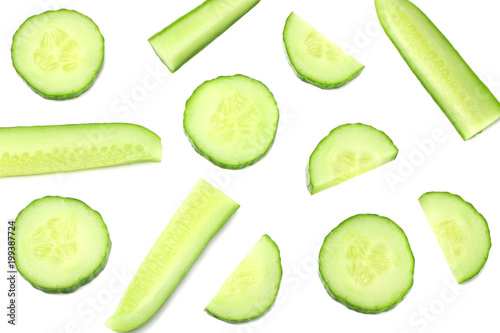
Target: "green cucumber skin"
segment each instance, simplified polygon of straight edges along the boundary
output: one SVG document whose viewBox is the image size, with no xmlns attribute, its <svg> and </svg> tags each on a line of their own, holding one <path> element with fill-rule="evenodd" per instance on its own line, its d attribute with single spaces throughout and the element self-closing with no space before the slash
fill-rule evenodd
<svg viewBox="0 0 500 333">
<path fill-rule="evenodd" d="M 233 320 L 219 316 L 209 311 L 208 308 L 205 308 L 205 312 L 211 316 L 222 321 L 232 324 L 243 323 L 251 321 L 265 315 L 274 306 L 275 302 L 272 303 L 260 314 L 246 318 L 242 320 Z M 271 240 L 277 253 L 280 269 L 280 276 L 278 284 L 274 297 L 275 301 L 278 294 L 283 274 L 283 271 L 281 263 L 281 254 L 279 249 L 276 243 L 267 235 L 264 235 Z"/>
<path fill-rule="evenodd" d="M 398 305 L 406 296 L 412 287 L 414 278 L 414 267 L 415 259 L 412 251 L 410 251 L 413 260 L 412 279 L 411 283 L 402 298 L 401 298 L 394 303 L 388 307 L 383 308 L 376 310 L 369 310 L 358 307 L 351 304 L 331 291 L 330 289 L 324 280 L 323 275 L 319 267 L 319 275 L 322 283 L 330 297 L 350 309 L 360 313 L 367 314 L 377 314 L 388 311 L 392 309 Z M 409 244 L 407 237 L 404 231 L 395 223 L 391 220 L 385 217 L 381 216 L 377 214 L 357 214 L 347 219 L 342 222 L 326 236 L 322 246 L 325 244 L 327 239 L 336 229 L 350 220 L 355 218 L 360 215 L 370 215 L 390 220 L 399 229 L 401 233 L 405 238 L 408 244 Z"/>
<path fill-rule="evenodd" d="M 388 26 L 384 22 L 382 11 L 383 2 L 387 2 L 392 0 L 375 0 L 375 6 L 379 20 L 386 34 L 389 38 L 411 70 L 423 86 L 450 121 L 465 142 L 483 131 L 481 131 L 471 136 L 467 135 L 452 119 L 449 115 L 449 113 L 444 104 L 440 99 L 441 98 L 438 92 L 436 92 L 432 86 L 426 83 L 424 78 L 419 76 L 418 71 L 411 63 L 411 56 L 405 54 L 404 50 L 398 44 L 396 38 L 392 36 Z M 403 0 L 403 1 L 411 4 L 417 12 L 421 13 L 423 18 L 428 25 L 438 33 L 450 48 L 455 52 L 452 54 L 462 60 L 464 65 L 467 70 L 471 80 L 475 81 L 474 84 L 482 90 L 487 96 L 483 96 L 483 100 L 487 98 L 492 102 L 497 110 L 498 118 L 500 118 L 500 103 L 486 86 L 465 61 L 449 41 L 427 16 L 419 8 L 409 1 Z"/>
<path fill-rule="evenodd" d="M 480 266 L 476 272 L 472 273 L 471 274 L 460 281 L 456 281 L 460 284 L 464 283 L 478 276 L 479 273 L 481 272 L 485 265 L 489 257 L 489 252 L 491 248 L 492 245 L 491 240 L 491 236 L 489 226 L 486 219 L 484 217 L 470 202 L 464 200 L 461 196 L 447 192 L 436 191 L 433 191 L 425 193 L 424 194 L 420 196 L 419 201 L 423 198 L 428 195 L 431 195 L 435 193 L 446 193 L 450 195 L 451 196 L 456 197 L 466 205 L 471 207 L 485 222 L 485 224 L 490 241 L 487 254 L 484 260 L 484 264 Z"/>
<path fill-rule="evenodd" d="M 300 73 L 297 69 L 290 57 L 289 54 L 286 43 L 283 42 L 286 58 L 288 63 L 297 77 L 304 82 L 325 90 L 329 90 L 342 87 L 356 78 L 362 72 L 365 67 L 364 64 L 360 69 L 360 70 L 347 80 L 345 81 L 333 84 L 324 84 L 320 82 L 308 79 L 308 78 Z M 289 15 L 286 21 L 285 28 L 287 24 L 292 17 L 292 15 Z M 284 28 L 282 35 L 284 41 L 285 39 L 285 30 Z"/>
<path fill-rule="evenodd" d="M 184 132 L 192 146 L 197 153 L 205 158 L 215 165 L 225 169 L 236 170 L 242 169 L 252 165 L 256 163 L 266 156 L 270 151 L 275 140 L 278 127 L 279 119 L 279 113 L 278 113 L 276 122 L 275 127 L 274 138 L 272 142 L 271 141 L 266 150 L 262 155 L 255 159 L 242 164 L 231 164 L 223 163 L 212 157 L 199 148 L 191 137 L 189 133 L 185 130 L 186 126 L 184 125 Z M 207 80 L 195 89 L 191 96 L 195 96 L 197 92 L 205 83 L 218 79 L 216 78 L 211 80 Z M 253 80 L 257 81 L 261 83 L 265 86 L 261 81 L 254 79 L 247 77 L 249 76 L 239 74 L 232 76 L 226 76 L 229 77 L 234 77 L 241 76 Z M 277 109 L 278 107 L 275 97 L 269 89 L 269 92 L 274 101 Z M 191 97 L 186 102 L 186 108 L 187 110 Z M 184 123 L 186 118 L 184 116 Z"/>
<path fill-rule="evenodd" d="M 311 80 L 304 76 L 300 74 L 294 66 L 289 57 L 287 52 L 287 59 L 295 74 L 298 78 L 304 82 L 325 90 L 329 90 L 339 88 L 347 84 L 356 78 L 360 75 L 364 68 L 365 67 L 362 68 L 357 72 L 350 78 L 347 80 L 340 83 L 328 85 L 322 84 L 319 82 Z"/>
<path fill-rule="evenodd" d="M 96 25 L 97 29 L 101 35 L 103 47 L 102 58 L 100 67 L 97 70 L 91 81 L 82 89 L 73 93 L 65 95 L 55 95 L 47 94 L 39 90 L 32 86 L 28 80 L 19 72 L 14 62 L 13 61 L 13 66 L 17 73 L 30 88 L 32 90 L 43 98 L 51 100 L 61 100 L 72 99 L 78 97 L 83 94 L 90 89 L 93 84 L 99 75 L 104 64 L 105 42 L 104 38 L 98 26 Z M 92 21 L 89 17 L 79 12 L 73 10 L 63 9 L 48 11 L 49 12 L 75 12 L 86 17 Z M 27 23 L 30 18 L 37 16 L 42 14 L 36 14 L 25 20 L 21 25 L 18 30 L 18 31 Z M 14 46 L 12 42 L 11 51 L 11 55 L 15 53 Z M 15 37 L 16 39 L 17 30 L 12 39 L 14 41 Z M 11 56 L 12 62 L 14 58 Z"/>
<path fill-rule="evenodd" d="M 131 160 L 116 164 L 105 164 L 97 166 L 86 167 L 66 168 L 62 167 L 48 171 L 44 170 L 39 172 L 28 173 L 22 172 L 10 172 L 0 169 L 0 177 L 22 176 L 51 173 L 75 171 L 89 169 L 144 162 L 161 162 L 161 141 L 160 137 L 148 129 L 139 125 L 126 123 L 91 123 L 87 124 L 56 125 L 48 126 L 16 127 L 0 128 L 0 139 L 16 137 L 20 140 L 26 140 L 22 143 L 29 145 L 30 138 L 26 136 L 26 132 L 31 132 L 45 131 L 47 137 L 52 129 L 58 131 L 69 129 L 82 130 L 88 131 L 93 130 L 99 130 L 101 135 L 112 128 L 133 129 L 143 131 L 145 135 L 151 136 L 157 143 L 149 158 L 143 158 L 136 160 Z M 1 165 L 2 155 L 8 151 L 7 145 L 4 140 L 4 145 L 3 150 L 0 146 L 0 167 Z M 62 143 L 58 142 L 53 148 L 64 148 Z M 21 155 L 26 151 L 18 151 L 16 154 Z M 85 137 L 82 137 L 82 141 L 85 142 Z"/>
<path fill-rule="evenodd" d="M 91 210 L 98 214 L 105 227 L 108 234 L 108 239 L 109 239 L 107 251 L 105 256 L 96 270 L 86 277 L 82 278 L 78 283 L 70 287 L 62 288 L 45 288 L 33 283 L 25 278 L 34 288 L 49 294 L 58 294 L 65 293 L 63 294 L 71 293 L 75 291 L 86 284 L 87 284 L 97 277 L 105 268 L 109 259 L 112 244 L 109 235 L 109 230 L 104 222 L 100 213 L 96 211 L 91 208 L 86 204 L 80 200 L 73 198 L 63 198 L 68 201 L 73 201 L 77 202 L 82 203 L 86 206 Z M 47 198 L 52 198 L 55 196 L 48 196 L 35 200 L 32 202 L 20 212 L 16 218 L 14 225 L 14 229 L 19 218 L 22 217 L 23 212 L 38 202 Z M 16 266 L 16 268 L 23 278 L 25 277 L 23 270 Z M 15 253 L 14 256 L 15 259 Z"/>
<path fill-rule="evenodd" d="M 256 0 L 246 11 L 241 17 L 236 18 L 224 28 L 223 28 L 218 31 L 209 39 L 205 40 L 197 47 L 195 51 L 187 55 L 182 63 L 177 66 L 171 66 L 165 61 L 162 58 L 155 50 L 155 53 L 169 70 L 173 74 L 179 69 L 187 62 L 215 40 L 253 8 L 260 2 L 260 0 Z M 204 2 L 194 9 L 179 18 L 168 26 L 163 29 L 148 39 L 150 45 L 152 41 L 170 30 L 172 26 L 179 24 L 188 18 L 195 15 L 204 7 L 213 3 L 219 2 L 221 0 L 204 0 Z"/>
<path fill-rule="evenodd" d="M 384 132 L 377 129 L 372 126 L 360 123 L 357 123 L 353 124 L 346 124 L 339 126 L 335 128 L 326 136 L 320 141 L 313 152 L 312 152 L 310 156 L 309 161 L 306 167 L 306 182 L 307 188 L 309 192 L 312 195 L 320 192 L 313 192 L 313 188 L 314 186 L 312 182 L 311 183 L 310 171 L 309 173 L 310 167 L 311 159 L 314 154 L 323 141 L 327 140 L 328 137 L 335 131 L 345 126 L 357 125 L 361 125 L 370 127 L 378 132 L 380 132 L 384 134 L 390 141 L 393 147 L 395 148 L 396 152 L 392 160 L 394 160 L 397 156 L 399 152 L 399 150 L 391 139 Z"/>
</svg>

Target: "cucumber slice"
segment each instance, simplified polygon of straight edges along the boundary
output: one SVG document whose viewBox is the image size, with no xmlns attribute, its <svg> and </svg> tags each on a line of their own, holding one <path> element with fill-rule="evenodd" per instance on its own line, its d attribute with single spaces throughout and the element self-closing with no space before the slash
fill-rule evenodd
<svg viewBox="0 0 500 333">
<path fill-rule="evenodd" d="M 184 116 L 184 129 L 195 150 L 214 164 L 226 169 L 241 169 L 258 161 L 268 152 L 274 140 L 278 125 L 279 113 L 276 101 L 267 87 L 261 82 L 242 75 L 224 76 L 205 82 L 196 89 L 187 101 Z"/>
<path fill-rule="evenodd" d="M 48 293 L 69 293 L 74 291 L 95 278 L 105 268 L 110 252 L 111 244 L 107 228 L 100 214 L 78 199 L 48 196 L 32 202 L 20 212 L 15 221 L 16 243 L 15 263 L 17 269 L 22 276 L 36 288 Z"/>
<path fill-rule="evenodd" d="M 460 196 L 445 192 L 427 192 L 419 198 L 420 204 L 437 239 L 448 264 L 457 282 L 462 283 L 476 276 L 481 270 L 487 260 L 491 246 L 490 231 L 486 220 L 470 203 L 463 200 Z"/>
<path fill-rule="evenodd" d="M 388 218 L 372 214 L 360 214 L 349 218 L 337 226 L 325 239 L 320 251 L 319 260 L 320 276 L 329 294 L 337 301 L 349 308 L 359 312 L 373 314 L 389 310 L 398 304 L 405 296 L 413 284 L 414 264 L 414 257 L 404 231 L 398 225 Z"/>
<path fill-rule="evenodd" d="M 264 235 L 250 251 L 224 283 L 216 295 L 207 306 L 205 310 L 209 314 L 221 320 L 232 323 L 243 322 L 251 320 L 261 316 L 268 310 L 275 301 L 279 288 L 282 276 L 282 269 L 279 249 L 275 243 L 268 235 Z"/>
<path fill-rule="evenodd" d="M 0 128 L 0 177 L 29 175 L 78 170 L 151 161 L 161 162 L 161 140 L 157 135 L 145 128 L 137 125 L 122 123 L 88 124 L 24 127 Z"/>
<path fill-rule="evenodd" d="M 467 140 L 474 136 L 500 118 L 500 104 L 487 87 L 470 68 L 452 45 L 423 12 L 408 0 L 376 0 L 375 3 L 379 19 L 386 33 L 410 68 L 420 81 L 454 126 L 463 139 Z"/>
<path fill-rule="evenodd" d="M 149 42 L 160 59 L 167 66 L 171 73 L 175 72 L 185 63 L 208 45 L 236 22 L 255 6 L 261 0 L 206 0 L 200 5 L 171 24 L 150 38 Z"/>
<path fill-rule="evenodd" d="M 367 125 L 358 123 L 341 125 L 330 132 L 318 145 L 310 156 L 307 172 L 307 186 L 310 193 L 315 194 L 373 169 L 395 159 L 399 151 L 392 141 L 385 133 Z"/>
<path fill-rule="evenodd" d="M 60 100 L 74 98 L 88 90 L 99 73 L 104 57 L 104 39 L 95 23 L 88 17 L 74 10 L 61 9 L 56 11 L 49 11 L 30 17 L 23 23 L 14 35 L 11 51 L 13 65 L 17 72 L 34 91 L 46 99 Z"/>
<path fill-rule="evenodd" d="M 150 319 L 167 299 L 181 281 L 212 238 L 239 207 L 239 205 L 213 186 L 201 179 L 181 205 L 151 249 L 131 281 L 122 298 L 114 315 L 107 320 L 106 326 L 116 331 L 129 331 L 138 327 Z"/>
<path fill-rule="evenodd" d="M 365 66 L 349 55 L 338 46 L 328 40 L 312 26 L 293 12 L 287 18 L 283 33 L 283 39 L 288 60 L 296 75 L 303 81 L 311 84 L 323 89 L 331 89 L 339 87 L 345 84 L 360 74 Z"/>
</svg>

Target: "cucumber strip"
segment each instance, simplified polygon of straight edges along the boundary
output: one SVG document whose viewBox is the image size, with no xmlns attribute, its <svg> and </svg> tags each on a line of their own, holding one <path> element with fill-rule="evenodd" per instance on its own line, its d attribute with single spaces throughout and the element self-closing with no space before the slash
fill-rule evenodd
<svg viewBox="0 0 500 333">
<path fill-rule="evenodd" d="M 379 19 L 386 33 L 410 68 L 420 81 L 454 126 L 464 140 L 470 139 L 500 118 L 500 104 L 487 87 L 476 75 L 446 38 L 423 12 L 408 0 L 376 0 L 375 3 Z"/>
<path fill-rule="evenodd" d="M 199 6 L 183 16 L 150 38 L 149 42 L 160 59 L 167 66 L 171 73 L 175 72 L 185 63 L 208 45 L 242 17 L 256 5 L 261 0 L 206 0 Z"/>
<path fill-rule="evenodd" d="M 223 76 L 205 82 L 196 89 L 187 101 L 184 116 L 184 130 L 195 150 L 214 164 L 223 168 L 232 169 L 240 169 L 255 163 L 263 157 L 269 150 L 274 140 L 278 125 L 279 115 L 277 104 L 271 92 L 263 83 L 243 75 Z"/>
<path fill-rule="evenodd" d="M 279 249 L 275 243 L 268 235 L 264 235 L 244 258 L 229 277 L 224 283 L 216 295 L 204 310 L 211 315 L 221 320 L 231 323 L 245 322 L 261 316 L 271 307 L 275 300 L 278 292 L 282 276 L 282 269 Z"/>
<path fill-rule="evenodd" d="M 56 11 L 49 11 L 30 17 L 22 24 L 13 37 L 11 52 L 13 65 L 17 72 L 34 91 L 46 99 L 60 100 L 74 98 L 80 95 L 89 89 L 100 71 L 104 57 L 104 39 L 97 25 L 88 17 L 74 10 L 61 9 Z"/>
<path fill-rule="evenodd" d="M 457 282 L 462 283 L 476 276 L 482 269 L 488 258 L 491 245 L 490 233 L 487 221 L 470 203 L 463 200 L 460 196 L 445 192 L 429 192 L 422 195 L 419 199 L 420 204 L 437 239 L 448 264 Z"/>
<path fill-rule="evenodd" d="M 319 265 L 320 275 L 325 287 L 332 298 L 349 308 L 362 313 L 373 314 L 389 310 L 398 304 L 405 296 L 413 285 L 414 263 L 414 257 L 404 231 L 398 225 L 388 218 L 372 214 L 360 214 L 347 219 L 337 226 L 325 239 L 319 254 Z"/>
<path fill-rule="evenodd" d="M 235 202 L 210 184 L 201 179 L 192 190 L 179 208 L 153 246 L 142 263 L 125 292 L 113 316 L 107 320 L 106 326 L 116 331 L 129 331 L 142 325 L 152 317 L 167 299 L 181 281 L 212 238 L 240 206 Z"/>
<path fill-rule="evenodd" d="M 339 87 L 345 84 L 359 75 L 365 66 L 349 55 L 339 47 L 328 40 L 312 26 L 293 12 L 287 18 L 283 33 L 283 39 L 288 60 L 296 75 L 303 81 L 323 89 L 331 89 Z"/>
<path fill-rule="evenodd" d="M 392 141 L 385 133 L 367 125 L 358 123 L 341 125 L 330 132 L 318 145 L 311 155 L 309 161 L 306 174 L 307 178 L 307 186 L 310 193 L 314 194 L 341 183 L 354 177 L 376 168 L 395 159 L 399 151 Z"/>
<path fill-rule="evenodd" d="M 77 170 L 152 161 L 161 162 L 161 141 L 159 137 L 149 130 L 138 125 L 122 123 L 90 124 L 67 125 L 22 127 L 0 128 L 0 177 L 30 175 Z"/>
<path fill-rule="evenodd" d="M 100 214 L 78 199 L 49 196 L 33 201 L 17 215 L 14 225 L 16 237 L 15 265 L 20 274 L 34 287 L 47 293 L 69 293 L 74 291 L 95 278 L 105 268 L 111 248 L 111 244 L 107 228 Z"/>
</svg>

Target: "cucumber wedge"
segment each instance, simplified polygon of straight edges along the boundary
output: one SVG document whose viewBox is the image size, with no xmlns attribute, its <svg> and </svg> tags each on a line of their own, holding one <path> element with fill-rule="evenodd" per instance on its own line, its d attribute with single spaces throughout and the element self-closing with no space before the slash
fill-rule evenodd
<svg viewBox="0 0 500 333">
<path fill-rule="evenodd" d="M 358 123 L 341 125 L 330 132 L 318 145 L 311 155 L 307 169 L 307 186 L 310 193 L 315 194 L 373 169 L 395 159 L 398 153 L 398 150 L 391 140 L 385 133 L 367 125 Z"/>
<path fill-rule="evenodd" d="M 206 307 L 205 311 L 211 315 L 221 320 L 232 323 L 243 322 L 251 320 L 259 317 L 267 311 L 275 301 L 279 288 L 282 276 L 282 269 L 279 249 L 275 243 L 268 235 L 264 235 L 241 262 L 221 287 L 217 294 Z"/>
<path fill-rule="evenodd" d="M 471 69 L 452 45 L 424 13 L 408 0 L 376 0 L 375 3 L 379 19 L 386 33 L 410 68 L 420 81 L 451 122 L 464 140 L 470 139 L 500 118 L 500 104 L 490 91 Z"/>
<path fill-rule="evenodd" d="M 414 264 L 414 257 L 404 231 L 390 219 L 372 214 L 361 214 L 349 218 L 337 226 L 325 239 L 320 251 L 319 260 L 320 276 L 330 296 L 350 309 L 363 313 L 373 314 L 389 310 L 398 304 L 405 296 L 413 284 Z"/>
<path fill-rule="evenodd" d="M 312 26 L 293 12 L 287 18 L 283 33 L 283 38 L 286 54 L 290 64 L 297 76 L 303 81 L 311 84 L 323 89 L 331 89 L 339 87 L 345 84 L 360 74 L 364 67 L 361 63 L 349 55 L 339 47 L 328 40 Z"/>
<path fill-rule="evenodd" d="M 16 267 L 22 276 L 36 288 L 48 293 L 69 293 L 74 291 L 95 278 L 105 268 L 111 248 L 111 244 L 107 228 L 100 214 L 78 199 L 49 196 L 34 201 L 21 211 L 15 220 L 16 246 L 15 261 Z"/>
<path fill-rule="evenodd" d="M 279 113 L 276 101 L 267 87 L 261 82 L 242 75 L 224 76 L 205 82 L 196 89 L 187 101 L 184 116 L 184 129 L 195 150 L 214 164 L 226 169 L 241 169 L 257 162 L 268 152 L 274 140 L 278 125 Z"/>
<path fill-rule="evenodd" d="M 106 326 L 116 331 L 129 331 L 142 325 L 152 317 L 167 299 L 181 281 L 212 238 L 240 206 L 222 192 L 203 180 L 200 180 L 192 190 L 179 208 L 153 246 L 142 263 L 125 292 L 113 316 L 107 320 Z"/>
<path fill-rule="evenodd" d="M 159 137 L 149 130 L 138 125 L 122 123 L 101 124 L 88 124 L 24 127 L 0 128 L 0 177 L 30 175 L 77 170 L 152 161 L 161 162 L 161 141 Z"/>
<path fill-rule="evenodd" d="M 167 66 L 171 73 L 175 72 L 184 64 L 224 32 L 255 6 L 261 0 L 206 0 L 199 6 L 183 16 L 150 38 L 149 42 L 160 59 Z"/>
<path fill-rule="evenodd" d="M 491 246 L 491 241 L 489 228 L 486 220 L 472 205 L 464 200 L 460 196 L 445 192 L 427 192 L 419 198 L 420 204 L 437 239 L 448 264 L 457 282 L 462 283 L 476 276 L 481 270 L 487 260 Z"/>
<path fill-rule="evenodd" d="M 58 100 L 74 98 L 80 95 L 89 89 L 100 71 L 104 57 L 104 39 L 95 23 L 85 15 L 73 10 L 60 9 L 56 11 L 49 11 L 28 18 L 20 27 L 14 35 L 11 51 L 13 65 L 17 72 L 33 90 L 44 98 Z"/>
</svg>

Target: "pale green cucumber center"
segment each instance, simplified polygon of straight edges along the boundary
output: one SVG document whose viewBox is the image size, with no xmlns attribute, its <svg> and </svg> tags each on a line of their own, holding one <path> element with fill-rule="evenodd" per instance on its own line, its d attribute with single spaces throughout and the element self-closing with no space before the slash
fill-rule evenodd
<svg viewBox="0 0 500 333">
<path fill-rule="evenodd" d="M 368 171 L 376 167 L 378 163 L 378 158 L 374 156 L 363 154 L 358 154 L 354 152 L 334 152 L 333 157 L 332 155 L 331 163 L 335 177 L 331 182 L 337 184 L 352 178 L 358 175 Z"/>
<path fill-rule="evenodd" d="M 40 42 L 40 46 L 34 51 L 33 56 L 35 64 L 39 71 L 44 72 L 52 72 L 58 70 L 68 73 L 73 71 L 81 64 L 82 50 L 79 44 L 75 39 L 70 38 L 61 28 L 52 27 L 46 31 L 45 31 Z"/>
<path fill-rule="evenodd" d="M 466 253 L 467 236 L 466 231 L 466 226 L 463 221 L 457 218 L 457 219 L 450 220 L 442 222 L 434 226 L 436 236 L 447 261 L 451 269 L 455 268 L 457 264 L 461 262 Z"/>
<path fill-rule="evenodd" d="M 151 153 L 145 150 L 144 145 L 123 144 L 125 145 L 97 146 L 83 146 L 54 148 L 50 150 L 38 150 L 32 153 L 26 152 L 21 154 L 5 152 L 0 158 L 0 173 L 9 175 L 32 174 L 57 171 L 73 170 L 83 168 L 90 168 L 109 165 L 115 165 L 124 162 L 150 158 Z"/>
<path fill-rule="evenodd" d="M 303 43 L 303 46 L 306 53 L 317 58 L 324 58 L 330 60 L 341 60 L 348 56 L 342 49 L 333 43 L 327 40 L 320 32 L 316 31 L 311 31 Z"/>
<path fill-rule="evenodd" d="M 230 96 L 222 98 L 216 110 L 212 115 L 210 119 L 209 134 L 213 139 L 222 141 L 233 140 L 240 137 L 242 141 L 247 136 L 253 137 L 258 131 L 260 127 L 258 115 L 250 100 L 242 95 L 236 93 Z"/>
<path fill-rule="evenodd" d="M 32 236 L 29 243 L 31 247 L 31 250 L 39 260 L 49 263 L 63 264 L 72 260 L 78 256 L 79 246 L 77 232 L 78 232 L 75 220 L 70 218 L 62 218 L 56 217 L 50 219 L 43 224 L 40 225 Z"/>
<path fill-rule="evenodd" d="M 347 247 L 345 255 L 346 259 L 346 269 L 354 284 L 359 287 L 363 287 L 374 282 L 374 281 L 385 274 L 390 268 L 395 266 L 395 255 L 388 247 L 381 243 L 375 242 L 366 237 L 358 235 L 352 239 Z"/>
</svg>

